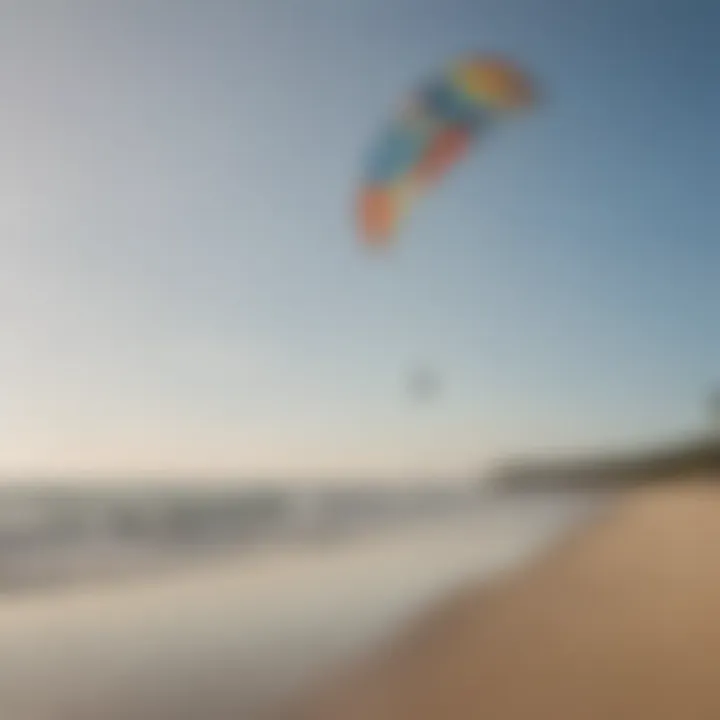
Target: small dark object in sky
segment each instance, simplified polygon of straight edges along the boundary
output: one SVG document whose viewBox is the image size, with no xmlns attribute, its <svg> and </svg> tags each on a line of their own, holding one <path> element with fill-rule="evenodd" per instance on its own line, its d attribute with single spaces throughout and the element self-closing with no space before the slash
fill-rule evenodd
<svg viewBox="0 0 720 720">
<path fill-rule="evenodd" d="M 430 369 L 426 368 L 421 368 L 411 373 L 409 380 L 409 391 L 413 398 L 422 401 L 428 401 L 436 397 L 440 390 L 440 380 L 437 374 Z"/>
</svg>

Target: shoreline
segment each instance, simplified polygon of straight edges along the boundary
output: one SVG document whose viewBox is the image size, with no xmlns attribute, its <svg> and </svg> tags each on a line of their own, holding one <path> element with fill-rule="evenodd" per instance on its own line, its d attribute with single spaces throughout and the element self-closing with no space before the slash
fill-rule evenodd
<svg viewBox="0 0 720 720">
<path fill-rule="evenodd" d="M 529 564 L 486 583 L 472 583 L 432 609 L 379 653 L 326 685 L 283 717 L 299 720 L 472 720 L 483 716 L 497 720 L 551 720 L 576 717 L 585 720 L 610 720 L 617 717 L 710 720 L 720 717 L 720 693 L 713 659 L 720 655 L 717 609 L 720 605 L 720 577 L 717 573 L 717 553 L 720 548 L 720 489 L 710 477 L 706 481 L 627 491 L 609 511 L 565 538 Z"/>
<path fill-rule="evenodd" d="M 400 627 L 472 578 L 490 577 L 517 563 L 524 563 L 586 514 L 571 500 L 562 508 L 556 502 L 506 504 L 461 523 L 452 520 L 387 536 L 377 536 L 329 549 L 283 547 L 262 556 L 241 558 L 143 583 L 103 584 L 56 594 L 39 594 L 0 602 L 0 716 L 9 720 L 57 720 L 58 716 L 81 720 L 133 720 L 139 717 L 173 720 L 183 717 L 233 717 L 255 720 L 267 709 L 327 676 L 330 670 L 381 645 Z"/>
</svg>

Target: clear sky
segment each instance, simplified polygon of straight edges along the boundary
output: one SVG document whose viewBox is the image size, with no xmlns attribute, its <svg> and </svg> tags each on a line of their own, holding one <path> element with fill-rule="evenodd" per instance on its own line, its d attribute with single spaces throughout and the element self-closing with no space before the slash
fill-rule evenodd
<svg viewBox="0 0 720 720">
<path fill-rule="evenodd" d="M 720 3 L 708 0 L 4 0 L 0 14 L 0 467 L 7 472 L 235 472 L 239 474 L 412 473 L 417 467 L 467 471 L 510 449 L 634 442 L 690 430 L 702 421 L 702 396 L 720 377 L 720 270 L 718 38 Z M 351 212 L 362 156 L 400 96 L 429 71 L 466 50 L 507 52 L 535 73 L 544 93 L 539 110 L 495 134 L 416 210 L 395 253 L 371 259 L 356 244 Z M 417 364 L 430 365 L 444 377 L 443 397 L 422 409 L 408 400 L 405 377 Z"/>
</svg>

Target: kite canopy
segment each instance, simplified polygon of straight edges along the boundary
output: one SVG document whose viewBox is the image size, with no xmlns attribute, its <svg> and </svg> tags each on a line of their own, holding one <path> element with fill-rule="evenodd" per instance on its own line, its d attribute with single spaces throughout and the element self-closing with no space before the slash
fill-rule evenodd
<svg viewBox="0 0 720 720">
<path fill-rule="evenodd" d="M 358 198 L 357 216 L 360 234 L 364 242 L 373 245 L 386 245 L 393 239 L 401 222 L 416 199 L 439 181 L 453 166 L 467 155 L 477 137 L 506 114 L 530 107 L 534 101 L 534 92 L 529 78 L 508 61 L 497 57 L 473 56 L 458 60 L 417 90 L 404 104 L 403 108 L 381 135 L 369 156 Z"/>
</svg>

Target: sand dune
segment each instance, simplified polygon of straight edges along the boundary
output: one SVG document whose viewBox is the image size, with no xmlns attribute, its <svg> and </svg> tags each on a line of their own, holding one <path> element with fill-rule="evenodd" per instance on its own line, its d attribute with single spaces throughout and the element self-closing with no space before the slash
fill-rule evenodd
<svg viewBox="0 0 720 720">
<path fill-rule="evenodd" d="M 381 655 L 321 691 L 302 709 L 288 715 L 295 720 L 564 720 L 720 719 L 720 488 L 699 484 L 633 492 L 605 517 L 556 548 L 531 567 L 459 594 L 422 620 Z"/>
</svg>

